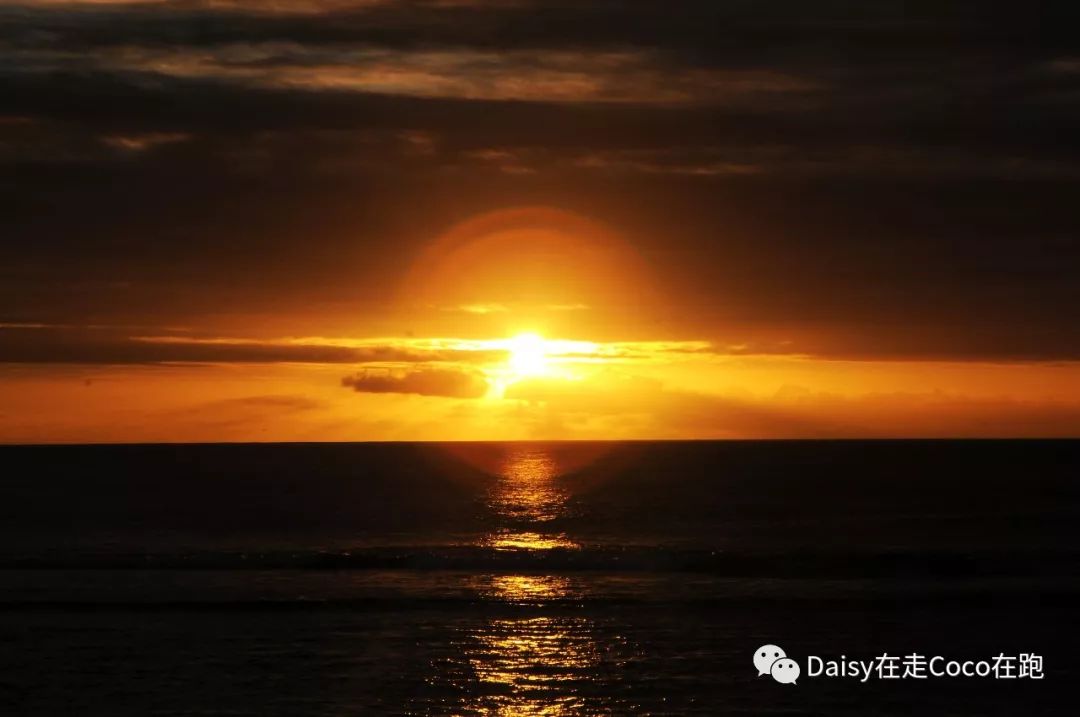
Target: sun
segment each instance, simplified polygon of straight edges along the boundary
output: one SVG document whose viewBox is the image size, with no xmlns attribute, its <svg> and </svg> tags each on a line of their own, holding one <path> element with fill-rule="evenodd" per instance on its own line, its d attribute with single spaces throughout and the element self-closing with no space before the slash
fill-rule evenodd
<svg viewBox="0 0 1080 717">
<path fill-rule="evenodd" d="M 548 346 L 544 339 L 535 333 L 521 333 L 508 340 L 506 345 L 509 355 L 507 363 L 512 373 L 518 377 L 529 377 L 543 375 L 548 372 Z"/>
<path fill-rule="evenodd" d="M 534 332 L 522 332 L 511 337 L 474 342 L 469 346 L 501 352 L 502 358 L 485 369 L 490 387 L 487 397 L 494 399 L 505 398 L 507 387 L 520 382 L 538 379 L 545 381 L 579 381 L 583 376 L 568 363 L 568 359 L 584 362 L 602 360 L 599 356 L 599 346 L 592 342 L 562 339 L 546 339 Z"/>
</svg>

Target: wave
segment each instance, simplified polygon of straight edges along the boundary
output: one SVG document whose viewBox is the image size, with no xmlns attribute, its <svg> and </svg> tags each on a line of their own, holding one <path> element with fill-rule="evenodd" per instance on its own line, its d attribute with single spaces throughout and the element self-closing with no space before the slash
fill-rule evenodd
<svg viewBox="0 0 1080 717">
<path fill-rule="evenodd" d="M 85 570 L 281 570 L 348 571 L 449 571 L 558 574 L 594 571 L 613 573 L 691 573 L 740 578 L 911 578 L 956 579 L 1001 576 L 1080 576 L 1080 551 L 1007 551 L 991 550 L 974 552 L 918 551 L 741 553 L 711 550 L 663 547 L 619 548 L 600 547 L 539 550 L 512 550 L 462 546 L 414 547 L 402 548 L 391 547 L 356 551 L 322 551 L 122 553 L 0 556 L 0 570 L 80 569 Z"/>
<path fill-rule="evenodd" d="M 150 599 L 38 600 L 0 600 L 0 613 L 17 612 L 111 613 L 206 612 L 397 612 L 429 611 L 446 612 L 481 612 L 489 616 L 513 616 L 541 609 L 545 616 L 568 615 L 597 612 L 607 614 L 618 609 L 655 610 L 664 613 L 702 611 L 712 611 L 720 607 L 748 609 L 789 606 L 796 602 L 801 609 L 846 607 L 895 608 L 898 602 L 897 594 L 890 592 L 844 593 L 829 595 L 786 592 L 782 594 L 740 594 L 674 598 L 589 596 L 516 599 L 441 596 L 437 597 L 385 597 L 161 600 Z M 1074 606 L 1080 595 L 1080 584 L 1059 585 L 1032 591 L 1030 585 L 1016 584 L 1006 591 L 999 586 L 947 592 L 936 591 L 904 593 L 902 603 L 907 609 L 922 605 L 967 611 L 985 608 L 991 609 L 1031 607 L 1050 608 Z"/>
</svg>

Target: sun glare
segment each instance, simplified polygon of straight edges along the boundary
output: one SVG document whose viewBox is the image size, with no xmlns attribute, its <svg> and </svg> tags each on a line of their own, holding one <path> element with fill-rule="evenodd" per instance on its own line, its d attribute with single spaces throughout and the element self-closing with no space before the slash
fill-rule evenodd
<svg viewBox="0 0 1080 717">
<path fill-rule="evenodd" d="M 519 377 L 527 377 L 543 375 L 547 372 L 547 360 L 548 348 L 544 339 L 536 334 L 532 333 L 523 333 L 514 337 L 507 342 L 507 348 L 509 352 L 508 364 L 512 372 Z"/>
<path fill-rule="evenodd" d="M 469 342 L 457 341 L 451 347 L 463 350 L 489 350 L 502 352 L 504 357 L 497 363 L 491 365 L 485 370 L 490 386 L 487 398 L 502 399 L 508 386 L 532 379 L 575 381 L 581 378 L 568 359 L 578 362 L 601 360 L 598 344 L 577 340 L 546 339 L 537 333 L 523 332 L 508 338 Z"/>
</svg>

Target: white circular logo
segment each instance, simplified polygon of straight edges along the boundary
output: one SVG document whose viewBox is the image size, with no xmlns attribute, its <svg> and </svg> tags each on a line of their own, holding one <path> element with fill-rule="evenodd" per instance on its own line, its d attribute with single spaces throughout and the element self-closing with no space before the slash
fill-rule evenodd
<svg viewBox="0 0 1080 717">
<path fill-rule="evenodd" d="M 799 665 L 794 659 L 784 657 L 776 660 L 771 667 L 770 673 L 777 682 L 785 684 L 795 684 L 801 672 Z"/>
<path fill-rule="evenodd" d="M 785 651 L 777 645 L 767 644 L 759 648 L 754 654 L 753 661 L 759 676 L 771 674 L 771 668 L 774 662 L 782 658 L 787 657 Z"/>
</svg>

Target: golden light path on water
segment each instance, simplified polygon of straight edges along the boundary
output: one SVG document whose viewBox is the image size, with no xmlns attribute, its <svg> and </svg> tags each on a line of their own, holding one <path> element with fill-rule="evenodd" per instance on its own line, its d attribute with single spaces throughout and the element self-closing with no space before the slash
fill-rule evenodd
<svg viewBox="0 0 1080 717">
<path fill-rule="evenodd" d="M 505 717 L 565 717 L 590 713 L 587 692 L 603 661 L 593 620 L 576 614 L 543 614 L 529 608 L 573 595 L 571 579 L 563 575 L 529 574 L 478 575 L 475 589 L 481 598 L 495 606 L 519 606 L 524 610 L 521 617 L 503 614 L 483 620 L 462 640 L 461 692 L 467 695 L 456 714 L 497 715 Z M 567 513 L 570 495 L 559 483 L 559 467 L 551 452 L 541 447 L 516 446 L 505 456 L 487 496 L 487 503 L 499 525 L 480 540 L 481 545 L 500 551 L 542 552 L 579 549 L 581 545 L 561 532 L 548 530 L 548 525 Z"/>
<path fill-rule="evenodd" d="M 545 526 L 566 514 L 570 494 L 558 482 L 558 467 L 555 459 L 546 449 L 518 446 L 505 457 L 498 476 L 489 491 L 487 502 L 489 508 L 500 521 L 500 526 L 482 539 L 483 544 L 498 550 L 530 550 L 575 549 L 581 546 L 563 533 L 544 530 Z"/>
<path fill-rule="evenodd" d="M 470 664 L 482 688 L 470 707 L 479 713 L 502 715 L 509 717 L 540 715 L 551 717 L 578 714 L 585 704 L 578 688 L 592 677 L 592 673 L 600 661 L 599 649 L 593 636 L 591 621 L 577 617 L 532 617 L 493 620 L 475 635 L 469 656 Z"/>
</svg>

